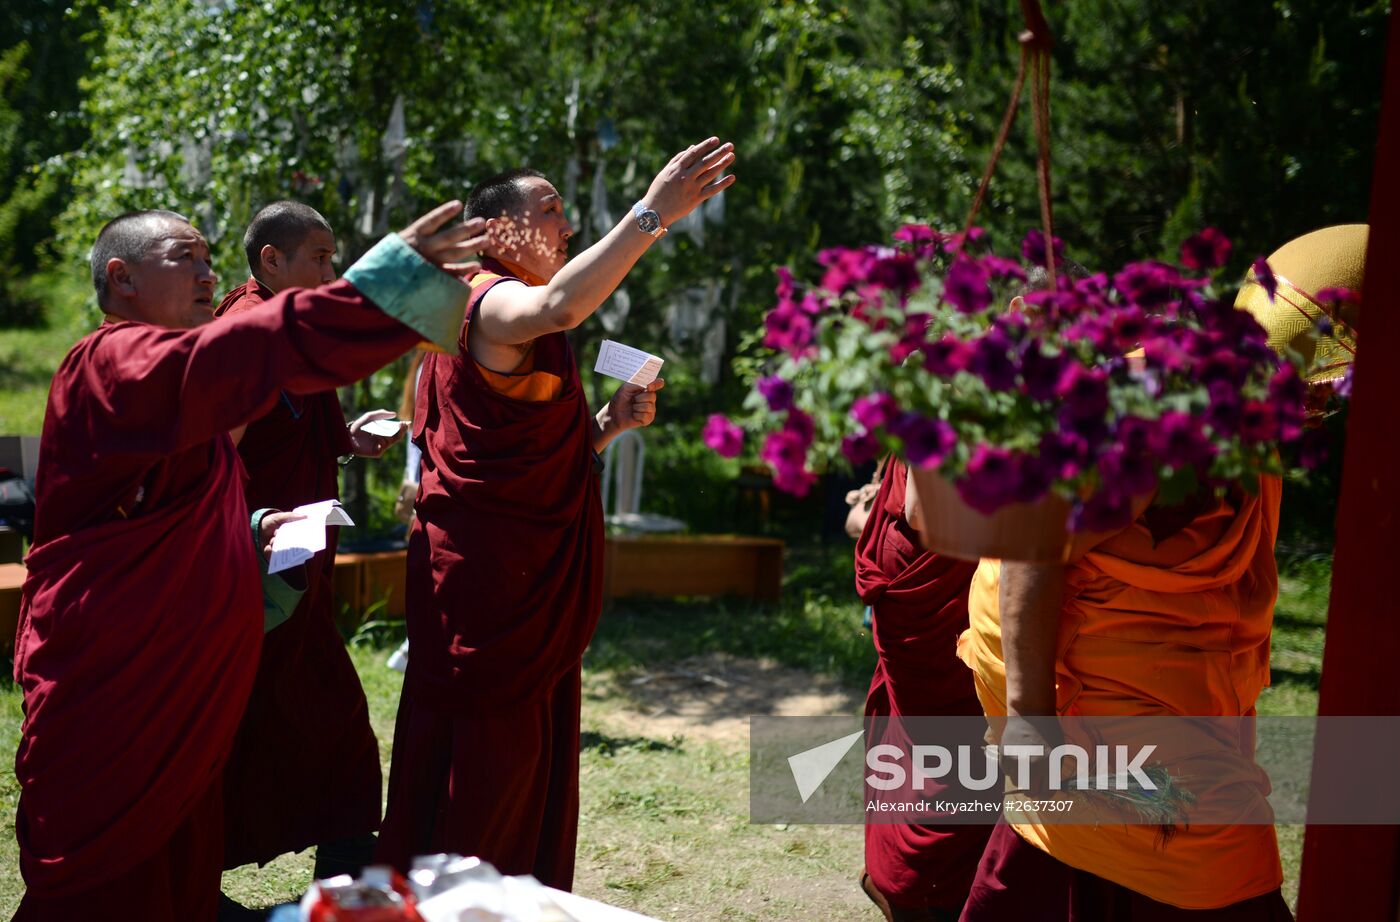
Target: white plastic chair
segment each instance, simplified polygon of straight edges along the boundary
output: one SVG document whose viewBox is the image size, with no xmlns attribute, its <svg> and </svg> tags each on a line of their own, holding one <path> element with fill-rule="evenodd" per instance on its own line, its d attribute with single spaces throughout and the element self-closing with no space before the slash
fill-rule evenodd
<svg viewBox="0 0 1400 922">
<path fill-rule="evenodd" d="M 640 512 L 645 455 L 644 442 L 640 430 L 632 429 L 624 432 L 613 440 L 604 451 L 603 458 L 605 466 L 603 474 L 602 501 L 607 523 L 626 530 L 649 533 L 679 532 L 685 530 L 685 523 L 672 517 Z"/>
</svg>

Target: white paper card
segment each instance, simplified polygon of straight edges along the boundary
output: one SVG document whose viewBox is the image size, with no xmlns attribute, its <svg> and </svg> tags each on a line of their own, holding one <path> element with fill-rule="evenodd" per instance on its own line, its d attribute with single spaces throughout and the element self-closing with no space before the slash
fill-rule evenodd
<svg viewBox="0 0 1400 922">
<path fill-rule="evenodd" d="M 661 358 L 641 350 L 609 340 L 603 340 L 594 371 L 633 384 L 645 386 L 651 383 L 658 375 L 664 362 Z"/>
<path fill-rule="evenodd" d="M 352 526 L 353 522 L 338 501 L 332 499 L 296 507 L 291 511 L 305 517 L 282 525 L 273 534 L 268 569 L 269 574 L 280 572 L 305 562 L 326 547 L 326 529 L 327 525 Z"/>
<path fill-rule="evenodd" d="M 409 425 L 406 421 L 395 419 L 379 419 L 367 423 L 361 427 L 360 431 L 381 437 L 393 437 L 399 434 L 402 427 Z"/>
</svg>

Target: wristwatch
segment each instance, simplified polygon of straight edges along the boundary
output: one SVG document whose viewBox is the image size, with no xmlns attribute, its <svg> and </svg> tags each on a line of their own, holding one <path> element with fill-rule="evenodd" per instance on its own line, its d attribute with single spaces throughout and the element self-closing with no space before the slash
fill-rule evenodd
<svg viewBox="0 0 1400 922">
<path fill-rule="evenodd" d="M 642 201 L 638 201 L 631 207 L 639 229 L 655 238 L 664 236 L 668 229 L 662 225 L 659 214 L 653 209 L 647 207 Z"/>
</svg>

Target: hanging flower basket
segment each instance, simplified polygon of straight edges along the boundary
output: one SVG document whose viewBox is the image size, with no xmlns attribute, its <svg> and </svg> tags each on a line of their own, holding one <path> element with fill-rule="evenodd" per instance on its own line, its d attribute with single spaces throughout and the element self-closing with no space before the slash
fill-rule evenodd
<svg viewBox="0 0 1400 922">
<path fill-rule="evenodd" d="M 1052 493 L 1033 503 L 1011 503 L 988 515 L 979 512 L 964 501 L 953 484 L 935 469 L 914 467 L 909 469 L 916 488 L 920 520 L 920 532 L 928 549 L 942 555 L 971 560 L 986 558 L 1052 563 L 1065 562 L 1072 541 L 1068 525 L 1070 504 Z"/>
</svg>

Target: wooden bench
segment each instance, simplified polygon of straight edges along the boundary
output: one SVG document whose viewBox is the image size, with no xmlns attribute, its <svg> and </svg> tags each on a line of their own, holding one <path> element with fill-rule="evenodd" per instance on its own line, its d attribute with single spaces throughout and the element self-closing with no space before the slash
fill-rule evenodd
<svg viewBox="0 0 1400 922">
<path fill-rule="evenodd" d="M 604 564 L 604 599 L 644 596 L 741 596 L 769 602 L 777 601 L 781 595 L 784 543 L 778 539 L 717 535 L 649 535 L 607 537 Z M 406 552 L 402 549 L 370 553 L 342 552 L 337 555 L 334 582 L 337 622 L 351 632 L 365 620 L 365 611 L 382 600 L 386 603 L 372 614 L 377 619 L 403 619 Z M 0 564 L 0 653 L 12 651 L 19 610 L 20 589 L 26 572 L 22 564 Z"/>
</svg>

